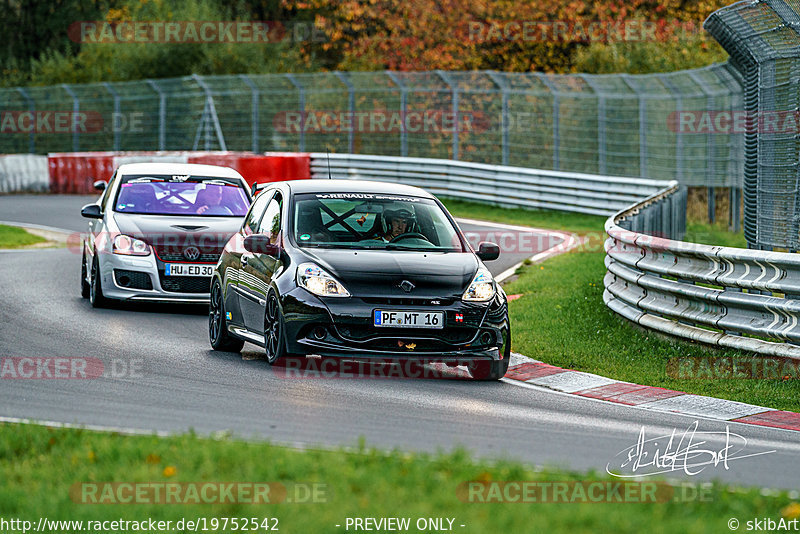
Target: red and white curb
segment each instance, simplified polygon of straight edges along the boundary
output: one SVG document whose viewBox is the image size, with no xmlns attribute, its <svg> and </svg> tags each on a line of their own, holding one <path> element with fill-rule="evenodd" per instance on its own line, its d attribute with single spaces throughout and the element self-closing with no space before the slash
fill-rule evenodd
<svg viewBox="0 0 800 534">
<path fill-rule="evenodd" d="M 697 395 L 656 387 L 640 385 L 619 381 L 593 374 L 558 367 L 528 358 L 520 354 L 512 353 L 509 369 L 503 380 L 508 382 L 515 381 L 587 398 L 661 412 L 681 414 L 719 420 L 777 428 L 796 431 L 800 431 L 800 413 L 779 410 L 733 401 Z"/>
</svg>

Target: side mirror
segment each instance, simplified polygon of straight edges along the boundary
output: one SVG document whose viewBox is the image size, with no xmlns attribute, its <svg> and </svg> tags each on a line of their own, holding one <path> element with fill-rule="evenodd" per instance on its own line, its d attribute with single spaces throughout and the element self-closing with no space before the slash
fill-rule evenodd
<svg viewBox="0 0 800 534">
<path fill-rule="evenodd" d="M 88 204 L 81 209 L 81 215 L 86 218 L 97 219 L 102 219 L 103 215 L 102 211 L 99 205 L 95 204 Z"/>
<path fill-rule="evenodd" d="M 93 183 L 94 190 L 103 191 L 105 190 L 107 186 L 107 182 L 103 180 L 98 180 Z"/>
<path fill-rule="evenodd" d="M 492 261 L 498 259 L 500 254 L 500 249 L 498 245 L 494 243 L 488 242 L 481 242 L 479 245 L 479 249 L 477 252 L 477 256 L 483 261 Z"/>
<path fill-rule="evenodd" d="M 279 252 L 280 248 L 277 244 L 270 243 L 269 237 L 265 234 L 255 234 L 247 236 L 244 240 L 243 245 L 245 250 L 252 253 L 265 254 L 272 256 L 277 256 Z"/>
</svg>

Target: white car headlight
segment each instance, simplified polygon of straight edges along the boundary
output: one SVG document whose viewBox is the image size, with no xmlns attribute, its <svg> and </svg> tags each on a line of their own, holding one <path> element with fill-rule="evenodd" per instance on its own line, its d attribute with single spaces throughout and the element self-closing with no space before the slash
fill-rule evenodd
<svg viewBox="0 0 800 534">
<path fill-rule="evenodd" d="M 304 263 L 298 266 L 297 279 L 298 284 L 312 293 L 318 296 L 333 297 L 348 297 L 351 295 L 342 284 L 321 268 L 313 263 Z"/>
<path fill-rule="evenodd" d="M 490 272 L 484 267 L 480 267 L 469 286 L 462 296 L 462 301 L 483 302 L 490 300 L 494 297 L 496 292 L 494 279 Z"/>
<path fill-rule="evenodd" d="M 144 241 L 123 234 L 115 236 L 112 249 L 114 254 L 129 255 L 142 256 L 146 256 L 150 254 L 150 246 Z"/>
</svg>

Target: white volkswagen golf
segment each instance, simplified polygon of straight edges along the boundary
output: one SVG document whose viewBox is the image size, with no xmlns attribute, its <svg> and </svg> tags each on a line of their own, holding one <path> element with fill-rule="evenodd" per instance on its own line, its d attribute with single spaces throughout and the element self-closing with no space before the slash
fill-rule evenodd
<svg viewBox="0 0 800 534">
<path fill-rule="evenodd" d="M 97 202 L 83 207 L 80 215 L 89 219 L 89 230 L 82 242 L 81 292 L 96 308 L 106 305 L 110 299 L 136 301 L 164 301 L 188 303 L 208 303 L 211 275 L 225 244 L 239 229 L 253 199 L 245 179 L 235 170 L 226 167 L 192 164 L 139 163 L 121 165 L 107 183 L 100 181 L 94 185 L 104 191 Z"/>
</svg>

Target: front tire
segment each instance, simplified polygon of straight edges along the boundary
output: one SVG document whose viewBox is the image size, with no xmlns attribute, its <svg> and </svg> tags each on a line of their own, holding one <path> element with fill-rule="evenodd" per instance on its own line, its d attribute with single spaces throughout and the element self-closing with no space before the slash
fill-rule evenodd
<svg viewBox="0 0 800 534">
<path fill-rule="evenodd" d="M 227 324 L 221 287 L 219 281 L 215 279 L 211 287 L 209 311 L 209 338 L 212 348 L 216 350 L 228 352 L 241 352 L 245 342 L 230 335 L 227 329 Z"/>
<path fill-rule="evenodd" d="M 490 360 L 492 361 L 482 360 L 473 362 L 469 367 L 473 379 L 483 381 L 497 381 L 504 377 L 508 369 L 510 358 L 506 357 L 502 360 Z"/>
<path fill-rule="evenodd" d="M 268 363 L 271 365 L 281 358 L 287 355 L 286 348 L 285 331 L 284 322 L 277 297 L 274 291 L 271 291 L 268 297 L 265 315 L 264 333 L 265 349 L 265 353 Z"/>
<path fill-rule="evenodd" d="M 81 275 L 81 297 L 85 299 L 90 297 L 90 285 L 87 281 L 86 255 L 85 249 L 84 249 L 82 256 Z"/>
<path fill-rule="evenodd" d="M 481 360 L 473 361 L 469 367 L 470 372 L 474 380 L 489 381 L 498 381 L 504 377 L 510 365 L 511 347 L 511 333 L 509 329 L 507 335 L 502 360 Z"/>
<path fill-rule="evenodd" d="M 103 295 L 99 265 L 99 261 L 97 257 L 97 253 L 95 253 L 95 257 L 92 263 L 91 272 L 91 279 L 89 295 L 89 300 L 93 308 L 102 308 L 108 306 L 108 299 Z"/>
</svg>

